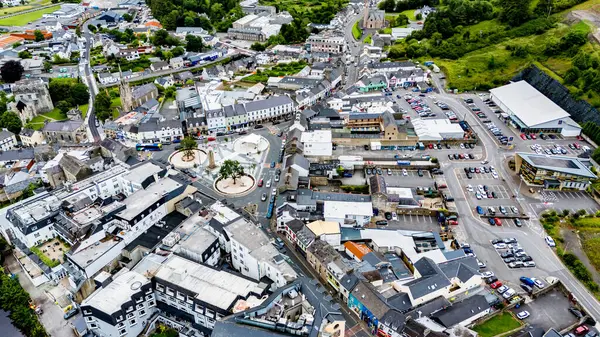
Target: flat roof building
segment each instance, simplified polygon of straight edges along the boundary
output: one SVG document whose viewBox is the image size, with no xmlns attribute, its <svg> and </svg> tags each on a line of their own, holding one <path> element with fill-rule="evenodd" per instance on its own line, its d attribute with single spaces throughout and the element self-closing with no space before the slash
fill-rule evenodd
<svg viewBox="0 0 600 337">
<path fill-rule="evenodd" d="M 490 97 L 494 103 L 496 103 L 501 110 L 508 114 L 508 117 L 513 125 L 522 132 L 529 133 L 559 133 L 564 136 L 569 137 L 573 137 L 581 134 L 581 127 L 574 121 L 570 118 L 570 114 L 564 110 L 525 81 L 519 81 L 497 88 L 490 90 Z"/>
<path fill-rule="evenodd" d="M 417 134 L 419 141 L 432 141 L 456 139 L 463 139 L 465 135 L 464 131 L 458 123 L 453 123 L 448 119 L 428 119 L 414 118 L 412 122 L 416 134 Z"/>
<path fill-rule="evenodd" d="M 597 177 L 589 168 L 591 164 L 575 157 L 547 155 L 519 152 L 515 154 L 515 168 L 517 173 L 519 173 L 524 182 L 531 186 L 543 187 L 545 189 L 566 189 L 585 190 Z"/>
</svg>

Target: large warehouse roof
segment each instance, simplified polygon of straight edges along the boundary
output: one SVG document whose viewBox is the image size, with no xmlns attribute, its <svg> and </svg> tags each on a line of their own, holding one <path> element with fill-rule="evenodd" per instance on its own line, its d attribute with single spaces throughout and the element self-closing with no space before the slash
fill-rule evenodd
<svg viewBox="0 0 600 337">
<path fill-rule="evenodd" d="M 452 123 L 447 119 L 426 119 L 416 118 L 412 120 L 412 124 L 417 135 L 420 141 L 452 139 L 462 139 L 464 136 L 464 131 L 458 123 Z"/>
<path fill-rule="evenodd" d="M 571 116 L 569 114 L 525 81 L 520 81 L 490 90 L 491 94 L 499 101 L 506 106 L 509 111 L 517 117 L 525 124 L 529 127 Z"/>
</svg>

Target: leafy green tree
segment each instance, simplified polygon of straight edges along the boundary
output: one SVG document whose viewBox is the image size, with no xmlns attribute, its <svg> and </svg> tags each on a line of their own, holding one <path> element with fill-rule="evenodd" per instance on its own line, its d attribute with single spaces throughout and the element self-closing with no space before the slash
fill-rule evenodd
<svg viewBox="0 0 600 337">
<path fill-rule="evenodd" d="M 238 161 L 234 160 L 225 160 L 222 164 L 219 171 L 219 175 L 221 179 L 226 179 L 230 178 L 233 179 L 233 183 L 236 184 L 236 180 L 241 177 L 245 174 L 244 169 Z"/>
<path fill-rule="evenodd" d="M 4 111 L 0 117 L 0 127 L 5 128 L 14 133 L 17 134 L 21 131 L 22 126 L 22 122 L 17 114 L 11 111 Z"/>
<path fill-rule="evenodd" d="M 32 54 L 28 51 L 27 50 L 23 50 L 18 53 L 18 57 L 22 59 L 28 59 L 32 58 Z"/>
<path fill-rule="evenodd" d="M 72 105 L 68 102 L 63 100 L 64 101 L 59 101 L 56 106 L 56 108 L 58 108 L 63 115 L 67 115 L 65 114 L 70 110 L 71 106 Z"/>
<path fill-rule="evenodd" d="M 96 117 L 102 122 L 111 117 L 112 113 L 110 108 L 112 103 L 109 95 L 103 89 L 95 96 L 94 106 Z"/>
<path fill-rule="evenodd" d="M 133 16 L 131 14 L 127 13 L 124 13 L 126 14 L 122 14 L 124 15 L 122 16 L 124 20 L 128 22 L 132 22 L 133 20 Z"/>
<path fill-rule="evenodd" d="M 89 101 L 90 94 L 89 93 L 88 87 L 82 83 L 77 83 L 70 88 L 70 95 L 73 101 L 74 105 L 83 105 L 88 103 Z"/>
<path fill-rule="evenodd" d="M 378 8 L 381 9 L 385 10 L 387 12 L 393 12 L 396 6 L 396 4 L 395 0 L 384 0 L 378 4 Z"/>
<path fill-rule="evenodd" d="M 184 20 L 184 25 L 187 27 L 193 27 L 195 26 L 195 22 L 194 18 L 190 16 L 186 16 Z"/>
<path fill-rule="evenodd" d="M 202 40 L 202 38 L 194 36 L 195 35 L 187 35 L 186 38 L 186 50 L 189 52 L 201 52 L 204 48 L 204 44 Z"/>
<path fill-rule="evenodd" d="M 39 42 L 45 40 L 45 38 L 42 32 L 38 29 L 37 28 L 34 32 L 34 37 L 36 42 Z"/>
<path fill-rule="evenodd" d="M 531 10 L 530 8 L 531 0 L 505 0 L 499 3 L 501 7 L 500 16 L 499 15 L 500 20 L 514 27 L 519 26 L 531 18 Z"/>
<path fill-rule="evenodd" d="M 263 44 L 259 42 L 254 42 L 250 47 L 250 49 L 257 51 L 264 51 L 266 48 L 267 47 Z"/>
<path fill-rule="evenodd" d="M 416 20 L 420 20 L 419 21 L 423 19 L 423 15 L 421 13 L 417 13 L 415 16 Z"/>
<path fill-rule="evenodd" d="M 97 31 L 97 27 L 91 24 L 88 24 L 87 29 L 88 27 L 88 29 L 91 33 L 95 33 Z"/>
<path fill-rule="evenodd" d="M 198 146 L 197 142 L 192 138 L 190 137 L 185 137 L 181 142 L 180 144 L 181 148 L 184 152 L 184 156 L 189 159 L 194 157 L 194 150 L 196 150 Z"/>
<path fill-rule="evenodd" d="M 8 83 L 13 83 L 21 79 L 24 69 L 20 62 L 13 60 L 5 62 L 0 69 L 0 73 L 3 80 Z"/>
<path fill-rule="evenodd" d="M 172 49 L 171 52 L 174 57 L 177 57 L 183 55 L 185 53 L 185 49 L 183 47 L 179 46 Z"/>
</svg>

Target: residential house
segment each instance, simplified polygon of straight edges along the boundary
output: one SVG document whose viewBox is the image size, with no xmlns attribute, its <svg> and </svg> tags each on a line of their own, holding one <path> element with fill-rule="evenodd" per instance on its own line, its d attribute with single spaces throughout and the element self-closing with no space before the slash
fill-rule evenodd
<svg viewBox="0 0 600 337">
<path fill-rule="evenodd" d="M 44 134 L 40 131 L 26 128 L 23 128 L 19 134 L 21 141 L 22 145 L 24 146 L 31 147 L 35 147 L 39 145 L 44 144 L 45 142 L 43 135 Z"/>
<path fill-rule="evenodd" d="M 139 52 L 138 52 L 137 48 L 129 48 L 127 49 L 121 49 L 115 56 L 118 58 L 123 58 L 127 60 L 127 61 L 131 61 L 136 60 L 140 58 Z"/>
<path fill-rule="evenodd" d="M 361 92 L 380 91 L 388 87 L 387 78 L 383 75 L 376 75 L 372 76 L 365 76 L 361 77 L 359 81 L 355 84 Z"/>
<path fill-rule="evenodd" d="M 152 71 L 157 71 L 168 70 L 169 68 L 169 63 L 168 63 L 164 61 L 162 61 L 158 62 L 152 63 L 150 67 Z"/>
<path fill-rule="evenodd" d="M 5 128 L 0 131 L 0 150 L 5 151 L 7 151 L 13 149 L 17 144 L 17 140 L 15 134 L 9 131 Z"/>
<path fill-rule="evenodd" d="M 428 257 L 423 257 L 414 263 L 414 275 L 415 279 L 407 283 L 395 285 L 396 290 L 402 292 L 407 293 L 412 303 L 416 305 L 427 302 L 437 297 L 442 296 L 446 298 L 450 298 L 483 285 L 478 269 L 477 260 L 473 257 L 464 257 L 437 264 Z"/>
<path fill-rule="evenodd" d="M 445 308 L 436 312 L 431 315 L 431 319 L 437 323 L 448 329 L 452 328 L 453 326 L 458 325 L 465 327 L 469 325 L 476 320 L 490 313 L 492 309 L 484 295 L 477 294 L 469 297 L 457 303 L 453 303 L 450 307 Z"/>
<path fill-rule="evenodd" d="M 146 122 L 138 125 L 137 136 L 136 140 L 139 141 L 149 140 L 168 141 L 173 141 L 183 139 L 182 123 L 178 120 L 171 120 L 161 121 L 157 118 L 152 118 Z"/>
<path fill-rule="evenodd" d="M 154 83 L 163 87 L 163 88 L 167 88 L 174 85 L 175 84 L 174 80 L 172 76 L 166 76 L 164 77 L 160 77 L 155 80 Z"/>
<path fill-rule="evenodd" d="M 98 77 L 99 81 L 102 85 L 109 85 L 115 83 L 117 83 L 119 79 L 118 76 L 116 79 L 113 75 L 113 74 L 106 72 L 102 72 L 104 73 L 98 73 Z"/>
<path fill-rule="evenodd" d="M 184 61 L 182 57 L 173 57 L 169 62 L 170 65 L 172 69 L 179 69 L 184 67 Z"/>
</svg>

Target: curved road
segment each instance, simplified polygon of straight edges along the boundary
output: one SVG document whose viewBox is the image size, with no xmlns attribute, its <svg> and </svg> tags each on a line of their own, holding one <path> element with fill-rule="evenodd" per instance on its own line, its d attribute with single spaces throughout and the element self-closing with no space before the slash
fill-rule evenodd
<svg viewBox="0 0 600 337">
<path fill-rule="evenodd" d="M 465 167 L 477 165 L 457 161 L 441 160 L 448 186 L 455 199 L 458 211 L 461 216 L 461 223 L 456 229 L 458 240 L 462 242 L 469 242 L 481 261 L 485 261 L 500 280 L 507 280 L 519 288 L 518 277 L 524 274 L 543 279 L 548 276 L 558 277 L 575 296 L 586 311 L 596 319 L 600 319 L 600 303 L 565 267 L 555 253 L 544 241 L 545 233 L 542 226 L 536 217 L 527 222 L 526 226 L 520 228 L 503 226 L 501 227 L 491 226 L 474 213 L 474 206 L 468 203 L 468 197 L 456 174 L 456 170 L 461 170 Z M 486 149 L 484 159 L 496 168 L 500 176 L 509 185 L 508 193 L 513 195 L 519 187 L 512 178 L 513 174 L 508 171 L 505 160 L 514 154 L 515 150 L 510 151 L 500 148 L 480 120 L 464 104 L 462 99 L 455 95 L 444 92 L 438 77 L 434 74 L 433 79 L 436 87 L 440 88 L 440 93 L 435 95 L 437 99 L 446 103 L 458 114 L 465 117 L 465 119 L 478 134 L 480 141 L 480 145 Z M 519 243 L 535 260 L 537 267 L 519 270 L 511 270 L 507 268 L 490 243 L 493 238 L 514 237 L 518 239 Z M 522 210 L 529 210 L 528 203 L 539 203 L 539 200 L 523 196 L 517 202 Z"/>
<path fill-rule="evenodd" d="M 95 142 L 101 142 L 101 137 L 95 123 L 94 105 L 95 97 L 98 92 L 97 84 L 92 72 L 88 59 L 90 54 L 90 47 L 92 44 L 92 35 L 84 22 L 82 25 L 83 29 L 83 35 L 86 41 L 86 48 L 80 60 L 80 71 L 82 75 L 83 82 L 88 86 L 90 94 L 90 100 L 87 115 L 86 115 L 88 127 Z"/>
</svg>

